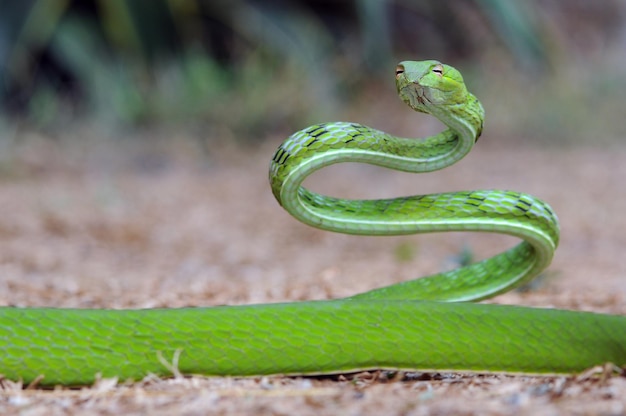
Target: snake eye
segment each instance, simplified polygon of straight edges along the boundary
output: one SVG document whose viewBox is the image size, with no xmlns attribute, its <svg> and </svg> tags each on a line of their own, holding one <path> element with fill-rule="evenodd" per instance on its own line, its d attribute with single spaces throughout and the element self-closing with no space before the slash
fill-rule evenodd
<svg viewBox="0 0 626 416">
<path fill-rule="evenodd" d="M 396 79 L 402 74 L 404 73 L 405 69 L 403 65 L 398 65 L 395 72 L 396 74 Z"/>
<path fill-rule="evenodd" d="M 443 66 L 440 64 L 438 64 L 433 67 L 432 71 L 440 76 L 444 75 L 443 74 Z"/>
</svg>

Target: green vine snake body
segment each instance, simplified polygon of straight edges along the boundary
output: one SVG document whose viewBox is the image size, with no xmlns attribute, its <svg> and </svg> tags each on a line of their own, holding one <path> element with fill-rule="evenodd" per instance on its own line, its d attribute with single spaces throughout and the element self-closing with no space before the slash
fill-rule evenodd
<svg viewBox="0 0 626 416">
<path fill-rule="evenodd" d="M 138 310 L 81 310 L 42 308 L 0 308 L 0 375 L 28 383 L 38 378 L 43 385 L 79 385 L 92 383 L 97 376 L 137 380 L 148 374 L 172 375 L 171 363 L 183 374 L 248 376 L 270 374 L 320 374 L 372 369 L 444 370 L 544 374 L 574 373 L 604 362 L 626 365 L 626 317 L 582 312 L 465 303 L 491 297 L 529 281 L 549 265 L 559 240 L 557 217 L 547 204 L 529 195 L 497 190 L 447 193 L 378 200 L 346 200 L 315 194 L 300 185 L 309 174 L 332 163 L 354 161 L 375 164 L 403 171 L 424 172 L 444 168 L 467 155 L 482 131 L 484 112 L 478 100 L 468 92 L 459 71 L 435 61 L 401 62 L 397 68 L 396 83 L 400 98 L 416 111 L 432 114 L 449 127 L 438 135 L 419 140 L 399 138 L 361 125 L 341 122 L 315 125 L 294 134 L 280 146 L 269 167 L 272 190 L 280 204 L 296 218 L 317 228 L 353 234 L 392 235 L 449 231 L 482 231 L 508 234 L 524 240 L 519 245 L 489 259 L 456 270 L 377 289 L 345 299 L 229 307 Z"/>
</svg>

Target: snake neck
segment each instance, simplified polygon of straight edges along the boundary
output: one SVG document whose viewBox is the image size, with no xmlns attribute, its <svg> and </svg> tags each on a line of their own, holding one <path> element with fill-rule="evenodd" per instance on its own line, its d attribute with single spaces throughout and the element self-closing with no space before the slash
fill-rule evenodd
<svg viewBox="0 0 626 416">
<path fill-rule="evenodd" d="M 296 208 L 305 201 L 293 198 L 299 194 L 312 196 L 307 200 L 319 200 L 326 197 L 317 196 L 301 187 L 302 182 L 312 173 L 328 165 L 345 162 L 357 162 L 371 164 L 402 171 L 417 173 L 435 171 L 456 163 L 469 153 L 483 130 L 484 110 L 477 98 L 468 92 L 468 101 L 463 105 L 458 104 L 429 108 L 430 113 L 444 123 L 448 128 L 438 134 L 421 139 L 400 138 L 360 124 L 344 122 L 326 123 L 314 125 L 295 133 L 279 146 L 272 159 L 270 166 L 269 178 L 273 193 L 277 200 L 286 210 L 305 222 L 310 223 L 298 215 L 300 210 Z"/>
</svg>

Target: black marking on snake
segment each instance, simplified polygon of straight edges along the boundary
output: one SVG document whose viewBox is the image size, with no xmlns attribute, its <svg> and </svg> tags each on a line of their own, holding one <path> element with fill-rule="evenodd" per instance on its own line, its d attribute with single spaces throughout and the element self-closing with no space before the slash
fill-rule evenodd
<svg viewBox="0 0 626 416">
<path fill-rule="evenodd" d="M 321 129 L 317 130 L 315 134 L 313 133 L 308 134 L 312 137 L 316 138 L 316 139 L 320 136 L 329 132 L 325 129 L 323 128 L 319 128 Z"/>
<path fill-rule="evenodd" d="M 281 146 L 275 153 L 272 159 L 274 162 L 278 163 L 278 159 L 281 157 L 284 152 L 283 148 Z"/>
<path fill-rule="evenodd" d="M 544 208 L 550 216 L 555 223 L 557 222 L 557 218 L 555 213 L 553 212 L 549 206 L 545 205 L 544 204 Z"/>
<path fill-rule="evenodd" d="M 325 129 L 325 125 L 317 125 L 313 126 L 304 132 L 308 135 L 316 138 L 328 131 Z"/>
<path fill-rule="evenodd" d="M 356 138 L 360 137 L 364 137 L 363 134 L 358 131 L 355 132 L 349 135 L 351 139 L 350 140 L 350 141 L 354 141 Z M 348 142 L 347 140 L 346 143 Z"/>
<path fill-rule="evenodd" d="M 556 215 L 548 204 L 542 201 L 538 201 L 540 206 L 550 218 L 552 222 L 556 224 L 558 223 L 558 219 Z"/>
<path fill-rule="evenodd" d="M 323 127 L 322 125 L 312 125 L 314 126 L 310 126 L 306 131 L 305 129 L 305 133 L 309 135 L 314 132 Z"/>
<path fill-rule="evenodd" d="M 319 140 L 314 136 L 312 136 L 313 138 L 309 142 L 305 143 L 306 148 L 307 147 L 309 147 L 313 144 Z"/>
<path fill-rule="evenodd" d="M 528 213 L 530 210 L 532 206 L 532 203 L 524 200 L 522 199 L 518 199 L 517 204 L 514 206 L 518 209 L 524 212 L 524 213 Z"/>
<path fill-rule="evenodd" d="M 286 161 L 290 156 L 290 154 L 288 152 L 284 151 L 279 162 L 280 164 L 284 164 Z"/>
<path fill-rule="evenodd" d="M 273 161 L 278 164 L 284 164 L 286 160 L 290 157 L 290 154 L 282 148 L 279 148 L 275 154 L 273 158 Z"/>
</svg>

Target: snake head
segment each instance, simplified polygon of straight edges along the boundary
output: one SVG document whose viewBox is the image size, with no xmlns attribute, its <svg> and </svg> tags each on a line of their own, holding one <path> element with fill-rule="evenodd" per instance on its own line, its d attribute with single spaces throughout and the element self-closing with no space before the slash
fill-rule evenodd
<svg viewBox="0 0 626 416">
<path fill-rule="evenodd" d="M 430 114 L 434 108 L 444 106 L 453 106 L 464 105 L 467 101 L 469 95 L 460 72 L 454 68 L 434 60 L 424 61 L 404 61 L 399 63 L 396 68 L 396 86 L 400 98 L 414 110 Z"/>
</svg>

